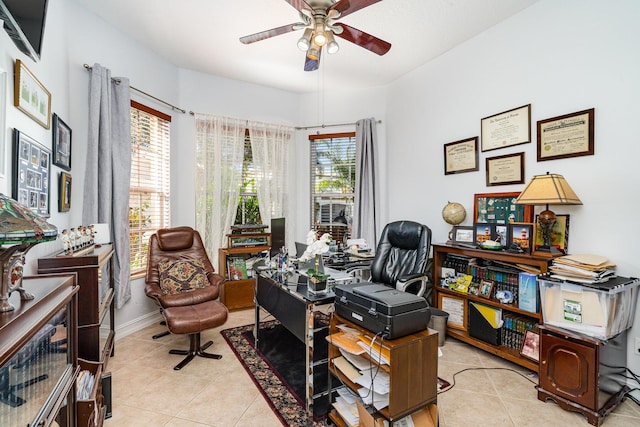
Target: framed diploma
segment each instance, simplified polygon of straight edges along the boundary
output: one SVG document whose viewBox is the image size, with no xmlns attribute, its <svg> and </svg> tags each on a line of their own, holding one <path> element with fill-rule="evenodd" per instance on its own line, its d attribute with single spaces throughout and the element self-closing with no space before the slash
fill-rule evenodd
<svg viewBox="0 0 640 427">
<path fill-rule="evenodd" d="M 486 186 L 493 186 L 524 183 L 524 152 L 512 154 L 495 157 L 486 158 Z"/>
<path fill-rule="evenodd" d="M 594 118 L 595 112 L 593 108 L 565 115 L 542 120 L 537 122 L 537 161 L 541 161 L 581 156 L 594 155 Z"/>
<path fill-rule="evenodd" d="M 439 304 L 439 308 L 449 314 L 447 324 L 448 327 L 467 331 L 467 305 L 464 299 L 438 293 Z"/>
<path fill-rule="evenodd" d="M 444 161 L 445 175 L 467 172 L 479 170 L 478 159 L 479 155 L 478 150 L 478 137 L 475 137 L 449 143 L 444 145 Z"/>
<path fill-rule="evenodd" d="M 497 149 L 531 142 L 531 127 L 530 123 L 531 109 L 530 110 L 531 103 L 523 106 L 491 116 L 481 119 L 481 151 L 483 152 Z"/>
</svg>

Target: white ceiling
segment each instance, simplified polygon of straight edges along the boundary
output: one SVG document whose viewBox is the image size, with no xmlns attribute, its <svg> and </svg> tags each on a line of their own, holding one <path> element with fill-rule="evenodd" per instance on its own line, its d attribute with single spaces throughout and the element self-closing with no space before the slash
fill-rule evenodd
<svg viewBox="0 0 640 427">
<path fill-rule="evenodd" d="M 385 85 L 536 2 L 538 0 L 384 0 L 337 20 L 392 43 L 391 50 L 383 57 L 339 38 L 340 51 L 333 55 L 323 54 L 319 71 L 305 72 L 303 68 L 305 54 L 295 45 L 302 32 L 297 31 L 247 45 L 240 43 L 238 39 L 242 36 L 300 21 L 297 10 L 283 0 L 75 0 L 112 25 L 177 66 L 183 68 L 295 92 L 314 92 L 321 84 L 334 88 L 357 88 Z"/>
</svg>

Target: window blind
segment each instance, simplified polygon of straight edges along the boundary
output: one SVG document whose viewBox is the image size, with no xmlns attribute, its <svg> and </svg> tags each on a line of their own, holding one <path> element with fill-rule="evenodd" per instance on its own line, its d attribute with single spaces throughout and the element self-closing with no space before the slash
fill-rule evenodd
<svg viewBox="0 0 640 427">
<path fill-rule="evenodd" d="M 143 274 L 146 268 L 149 237 L 158 229 L 168 227 L 170 223 L 170 129 L 171 117 L 142 104 L 131 101 L 131 139 L 132 155 L 129 210 L 130 232 L 131 275 Z"/>
</svg>

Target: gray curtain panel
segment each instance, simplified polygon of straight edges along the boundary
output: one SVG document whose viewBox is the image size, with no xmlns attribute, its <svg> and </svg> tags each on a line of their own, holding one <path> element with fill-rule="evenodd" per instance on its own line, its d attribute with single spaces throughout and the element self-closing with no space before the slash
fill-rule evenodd
<svg viewBox="0 0 640 427">
<path fill-rule="evenodd" d="M 377 243 L 379 224 L 377 178 L 377 165 L 375 148 L 377 144 L 376 123 L 374 118 L 357 120 L 356 125 L 356 184 L 352 238 L 364 238 L 371 248 L 375 248 Z"/>
<path fill-rule="evenodd" d="M 114 269 L 115 305 L 120 308 L 131 298 L 130 279 L 130 258 L 128 213 L 131 159 L 130 107 L 130 91 L 129 80 L 125 78 L 112 79 L 110 70 L 94 63 L 91 72 L 89 104 L 89 124 L 85 180 L 83 200 L 83 224 L 110 223 L 112 241 L 114 245 Z"/>
</svg>

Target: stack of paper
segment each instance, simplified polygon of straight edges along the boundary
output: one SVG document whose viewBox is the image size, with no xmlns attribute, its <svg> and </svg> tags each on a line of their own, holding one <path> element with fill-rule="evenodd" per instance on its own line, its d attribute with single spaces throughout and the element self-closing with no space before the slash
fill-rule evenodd
<svg viewBox="0 0 640 427">
<path fill-rule="evenodd" d="M 554 259 L 550 267 L 551 277 L 581 283 L 600 283 L 605 282 L 615 275 L 615 264 L 611 263 L 606 257 L 590 254 L 576 254 L 574 255 L 567 255 Z"/>
<path fill-rule="evenodd" d="M 345 388 L 341 388 L 336 391 L 339 391 L 335 401 L 332 405 L 345 422 L 350 427 L 355 427 L 359 426 L 359 416 L 356 401 L 356 397 L 350 393 Z"/>
<path fill-rule="evenodd" d="M 355 382 L 363 387 L 357 390 L 365 404 L 372 405 L 378 410 L 380 410 L 388 406 L 389 402 L 390 381 L 389 374 L 376 368 L 372 369 L 373 370 L 362 371 L 362 376 Z"/>
</svg>

